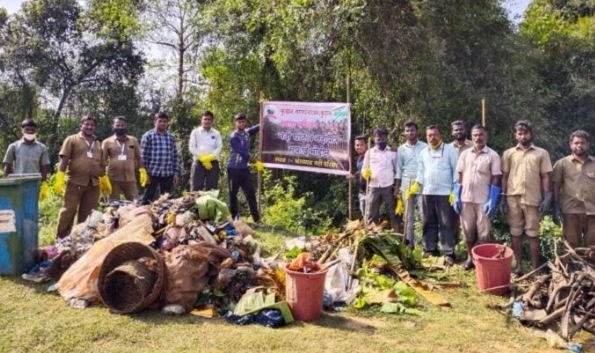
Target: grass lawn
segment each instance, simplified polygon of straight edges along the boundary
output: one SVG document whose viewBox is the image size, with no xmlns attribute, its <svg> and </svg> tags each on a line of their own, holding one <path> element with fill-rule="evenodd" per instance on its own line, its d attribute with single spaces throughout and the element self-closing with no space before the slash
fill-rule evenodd
<svg viewBox="0 0 595 353">
<path fill-rule="evenodd" d="M 272 329 L 256 325 L 236 326 L 220 318 L 209 319 L 187 315 L 179 317 L 165 316 L 155 311 L 147 311 L 131 316 L 112 315 L 103 305 L 80 310 L 68 307 L 59 295 L 46 292 L 47 285 L 38 285 L 10 276 L 0 277 L 0 352 L 226 352 L 339 352 L 343 353 L 362 352 L 543 352 L 563 352 L 548 348 L 545 341 L 532 335 L 531 330 L 495 311 L 487 308 L 486 304 L 501 303 L 507 299 L 480 294 L 475 287 L 474 273 L 468 273 L 452 268 L 449 280 L 467 282 L 469 287 L 439 291 L 452 305 L 451 309 L 440 309 L 420 299 L 419 306 L 423 314 L 417 317 L 378 314 L 372 311 L 333 313 L 325 313 L 321 319 L 311 323 L 297 322 L 280 329 Z M 267 250 L 278 248 L 285 238 L 268 232 L 259 233 L 259 240 Z M 584 344 L 584 352 L 595 352 L 590 335 L 582 333 L 576 341 Z"/>
</svg>

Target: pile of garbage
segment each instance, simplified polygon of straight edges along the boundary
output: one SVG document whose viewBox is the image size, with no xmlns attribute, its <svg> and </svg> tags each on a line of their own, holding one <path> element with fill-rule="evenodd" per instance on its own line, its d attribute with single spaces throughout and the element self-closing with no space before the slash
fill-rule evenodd
<svg viewBox="0 0 595 353">
<path fill-rule="evenodd" d="M 405 244 L 403 236 L 389 230 L 386 223 L 365 226 L 362 221 L 355 220 L 347 223 L 343 232 L 329 234 L 308 240 L 304 237 L 290 239 L 285 245 L 280 256 L 290 260 L 306 250 L 322 266 L 329 266 L 325 286 L 325 307 L 333 309 L 348 305 L 358 309 L 376 308 L 386 313 L 419 315 L 420 311 L 416 307 L 418 294 L 433 304 L 443 307 L 449 306 L 448 302 L 433 289 L 455 286 L 451 283 L 432 281 L 428 276 L 433 269 L 444 272 L 445 267 L 437 263 L 437 259 L 422 259 L 422 251 L 418 248 L 413 250 Z M 333 266 L 327 265 L 337 263 Z"/>
<path fill-rule="evenodd" d="M 546 328 L 553 326 L 559 326 L 559 336 L 564 340 L 571 340 L 576 333 L 583 330 L 595 335 L 595 290 L 595 248 L 578 248 L 574 249 L 565 243 L 564 253 L 559 256 L 556 251 L 555 259 L 544 264 L 537 269 L 525 275 L 514 280 L 511 285 L 512 294 L 508 303 L 496 307 L 500 309 L 511 309 L 512 316 L 518 319 L 521 323 L 535 327 Z M 556 335 L 550 333 L 551 338 Z"/>
<path fill-rule="evenodd" d="M 242 220 L 230 221 L 227 206 L 210 193 L 196 192 L 174 200 L 165 194 L 147 207 L 128 202 L 114 202 L 106 205 L 104 212 L 94 211 L 85 222 L 75 226 L 69 236 L 62 239 L 52 246 L 41 249 L 38 266 L 22 276 L 27 280 L 38 282 L 58 281 L 49 288 L 56 291 L 72 306 L 82 308 L 102 302 L 114 313 L 129 314 L 148 308 L 158 309 L 167 314 L 193 313 L 210 316 L 233 313 L 245 315 L 253 313 L 260 307 L 277 306 L 266 314 L 269 326 L 278 326 L 280 322 L 272 322 L 271 318 L 282 318 L 282 324 L 293 321 L 284 302 L 284 288 L 283 265 L 260 257 L 260 247 L 256 240 L 254 231 Z M 252 301 L 234 310 L 248 291 Z M 254 302 L 255 292 L 263 300 Z"/>
</svg>

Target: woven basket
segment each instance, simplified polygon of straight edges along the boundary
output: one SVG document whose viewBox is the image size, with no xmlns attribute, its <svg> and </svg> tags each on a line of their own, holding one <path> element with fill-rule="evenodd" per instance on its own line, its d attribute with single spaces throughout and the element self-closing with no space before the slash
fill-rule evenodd
<svg viewBox="0 0 595 353">
<path fill-rule="evenodd" d="M 148 246 L 135 242 L 130 242 L 118 245 L 108 253 L 100 269 L 98 280 L 98 289 L 103 303 L 113 312 L 123 314 L 129 314 L 140 311 L 155 302 L 160 296 L 164 281 L 165 273 L 165 265 L 163 260 L 157 252 Z"/>
</svg>

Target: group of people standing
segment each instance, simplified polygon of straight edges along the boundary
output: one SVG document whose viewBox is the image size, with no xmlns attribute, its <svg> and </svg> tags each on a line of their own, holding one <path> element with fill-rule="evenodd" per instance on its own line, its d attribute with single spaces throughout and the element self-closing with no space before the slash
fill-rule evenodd
<svg viewBox="0 0 595 353">
<path fill-rule="evenodd" d="M 423 224 L 423 243 L 424 255 L 439 255 L 441 250 L 447 264 L 455 263 L 455 248 L 461 228 L 467 247 L 467 259 L 462 266 L 468 270 L 474 267 L 471 250 L 476 244 L 491 242 L 491 219 L 499 209 L 508 221 L 516 263 L 515 274 L 522 274 L 522 253 L 523 235 L 528 236 L 532 269 L 538 268 L 540 253 L 539 234 L 540 218 L 553 207 L 555 220 L 563 224 L 564 237 L 572 247 L 595 245 L 595 157 L 589 156 L 590 138 L 587 132 L 580 130 L 572 133 L 569 140 L 571 155 L 561 159 L 552 166 L 547 150 L 534 145 L 534 133 L 532 123 L 526 120 L 518 121 L 513 128 L 517 145 L 508 149 L 501 156 L 487 145 L 488 134 L 484 126 L 477 124 L 471 130 L 471 140 L 468 140 L 464 122 L 459 120 L 451 123 L 452 143 L 445 143 L 438 125 L 429 125 L 425 130 L 426 143 L 418 140 L 418 125 L 412 121 L 406 122 L 402 128 L 406 142 L 397 148 L 392 148 L 387 144 L 388 132 L 383 128 L 375 129 L 373 134 L 374 146 L 368 149 L 365 136 L 356 136 L 354 148 L 358 154 L 357 165 L 358 172 L 351 176 L 360 178 L 359 193 L 360 209 L 367 223 L 378 223 L 380 206 L 384 203 L 388 219 L 395 232 L 400 229 L 400 215 L 404 222 L 405 241 L 411 248 L 415 246 L 414 224 L 416 208 Z"/>
<path fill-rule="evenodd" d="M 113 118 L 112 127 L 113 135 L 100 142 L 96 135 L 97 119 L 89 114 L 80 120 L 80 131 L 67 137 L 63 142 L 59 154 L 59 161 L 53 187 L 55 192 L 64 196 L 60 210 L 56 235 L 58 239 L 70 234 L 76 215 L 78 222 L 83 222 L 97 206 L 102 192 L 112 200 L 119 200 L 122 196 L 127 200 L 136 200 L 143 204 L 148 204 L 153 201 L 159 189 L 161 194 L 171 193 L 173 187 L 180 183 L 180 166 L 176 136 L 167 130 L 170 118 L 166 113 L 160 112 L 153 116 L 154 128 L 144 133 L 139 143 L 136 137 L 128 134 L 126 118 L 121 116 Z M 258 223 L 260 219 L 254 187 L 247 164 L 255 161 L 255 157 L 250 154 L 250 137 L 259 132 L 259 125 L 247 128 L 247 117 L 241 113 L 234 116 L 235 129 L 230 136 L 231 153 L 227 166 L 230 211 L 233 218 L 237 218 L 239 214 L 237 195 L 240 188 L 244 191 L 253 220 Z M 189 138 L 189 149 L 193 157 L 190 182 L 190 191 L 219 189 L 220 163 L 223 142 L 219 131 L 213 128 L 214 115 L 208 110 L 201 115 L 201 125 L 193 129 Z M 40 173 L 42 185 L 46 188 L 50 162 L 47 147 L 36 139 L 37 125 L 33 120 L 27 119 L 21 123 L 22 139 L 10 144 L 4 158 L 4 175 Z M 138 183 L 146 190 L 142 196 L 138 192 Z"/>
</svg>

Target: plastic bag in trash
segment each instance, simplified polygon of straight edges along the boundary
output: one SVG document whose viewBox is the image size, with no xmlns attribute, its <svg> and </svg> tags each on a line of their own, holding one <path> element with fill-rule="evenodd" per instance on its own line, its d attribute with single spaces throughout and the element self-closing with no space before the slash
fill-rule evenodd
<svg viewBox="0 0 595 353">
<path fill-rule="evenodd" d="M 263 326 L 275 328 L 280 327 L 285 325 L 285 321 L 283 316 L 280 310 L 276 309 L 264 309 L 256 313 L 241 316 L 232 314 L 227 315 L 226 318 L 227 321 L 238 325 L 245 325 L 254 323 L 259 324 Z"/>
</svg>

